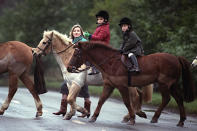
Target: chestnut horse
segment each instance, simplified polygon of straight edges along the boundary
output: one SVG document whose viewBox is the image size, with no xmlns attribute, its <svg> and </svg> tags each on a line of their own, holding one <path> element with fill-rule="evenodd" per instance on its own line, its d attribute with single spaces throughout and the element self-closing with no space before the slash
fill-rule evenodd
<svg viewBox="0 0 197 131">
<path fill-rule="evenodd" d="M 3 73 L 8 72 L 9 74 L 9 90 L 8 95 L 5 101 L 1 107 L 0 111 L 0 115 L 3 115 L 6 109 L 8 108 L 11 101 L 13 97 L 17 90 L 18 86 L 18 77 L 28 89 L 34 98 L 37 110 L 36 117 L 41 116 L 42 114 L 42 103 L 38 95 L 39 92 L 34 88 L 34 84 L 31 79 L 29 75 L 29 72 L 33 61 L 32 48 L 21 42 L 17 41 L 8 41 L 10 42 L 1 43 L 0 46 L 0 73 Z"/>
<path fill-rule="evenodd" d="M 191 74 L 190 69 L 189 70 L 190 65 L 188 61 L 182 57 L 177 57 L 167 53 L 156 53 L 145 56 L 139 57 L 138 60 L 141 71 L 140 73 L 131 76 L 131 86 L 135 86 L 140 87 L 147 85 L 151 83 L 157 82 L 162 96 L 162 102 L 161 104 L 155 113 L 151 121 L 152 123 L 156 123 L 162 111 L 167 104 L 170 100 L 170 94 L 175 99 L 178 105 L 180 112 L 180 120 L 176 126 L 183 126 L 186 119 L 186 116 L 183 104 L 183 100 L 182 96 L 179 91 L 180 90 L 178 82 L 180 78 L 182 71 L 182 76 L 184 95 L 184 99 L 186 102 L 190 102 L 194 100 L 194 87 Z M 96 109 L 91 119 L 94 121 L 96 120 L 100 112 L 102 106 L 106 100 L 110 95 L 115 87 L 119 90 L 122 96 L 124 102 L 129 112 L 131 119 L 131 124 L 135 124 L 135 116 L 132 109 L 134 108 L 129 103 L 129 97 L 127 85 L 128 81 L 128 72 L 124 65 L 121 61 L 121 54 L 117 50 L 100 43 L 96 42 L 81 42 L 74 46 L 76 48 L 74 54 L 71 59 L 68 67 L 68 71 L 72 71 L 73 68 L 77 68 L 81 66 L 85 61 L 88 61 L 94 65 L 102 72 L 104 82 L 104 86 L 102 94 L 100 98 Z"/>
</svg>

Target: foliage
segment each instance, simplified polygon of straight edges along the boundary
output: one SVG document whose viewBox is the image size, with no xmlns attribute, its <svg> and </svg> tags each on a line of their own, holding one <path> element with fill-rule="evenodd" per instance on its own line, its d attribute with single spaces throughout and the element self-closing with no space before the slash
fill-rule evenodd
<svg viewBox="0 0 197 131">
<path fill-rule="evenodd" d="M 0 17 L 0 41 L 18 40 L 24 42 L 33 47 L 37 45 L 41 39 L 43 31 L 54 29 L 60 32 L 68 34 L 72 25 L 78 23 L 82 26 L 84 30 L 93 33 L 97 25 L 96 23 L 95 13 L 102 9 L 108 11 L 110 15 L 110 22 L 111 40 L 110 42 L 113 47 L 118 48 L 121 43 L 122 36 L 120 27 L 118 25 L 120 19 L 125 16 L 131 18 L 133 26 L 135 31 L 143 41 L 143 45 L 145 50 L 145 54 L 148 54 L 158 52 L 167 52 L 179 56 L 184 56 L 191 62 L 196 55 L 197 45 L 197 0 L 123 0 L 74 0 L 32 0 L 15 0 L 14 4 L 9 4 L 3 7 L 1 4 Z M 54 63 L 54 59 L 48 58 L 44 61 L 48 61 L 48 68 L 58 66 Z M 10 3 L 14 0 L 7 0 Z M 194 73 L 196 76 L 196 71 Z"/>
</svg>

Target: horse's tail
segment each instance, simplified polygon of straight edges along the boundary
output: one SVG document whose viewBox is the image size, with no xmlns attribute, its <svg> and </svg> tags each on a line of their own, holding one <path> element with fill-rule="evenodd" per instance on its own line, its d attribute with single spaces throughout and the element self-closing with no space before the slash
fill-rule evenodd
<svg viewBox="0 0 197 131">
<path fill-rule="evenodd" d="M 34 85 L 36 90 L 38 94 L 43 94 L 47 92 L 46 85 L 45 86 L 44 71 L 42 66 L 42 62 L 40 58 L 41 57 L 35 56 L 36 62 L 35 68 L 34 71 Z"/>
<path fill-rule="evenodd" d="M 143 87 L 142 89 L 143 97 L 143 101 L 146 103 L 148 103 L 152 101 L 153 85 L 154 84 L 150 84 L 148 85 Z"/>
<path fill-rule="evenodd" d="M 189 102 L 193 101 L 194 99 L 194 85 L 192 75 L 190 71 L 190 63 L 183 57 L 178 57 L 178 59 L 182 67 L 182 79 L 183 87 L 184 97 L 184 101 Z"/>
</svg>

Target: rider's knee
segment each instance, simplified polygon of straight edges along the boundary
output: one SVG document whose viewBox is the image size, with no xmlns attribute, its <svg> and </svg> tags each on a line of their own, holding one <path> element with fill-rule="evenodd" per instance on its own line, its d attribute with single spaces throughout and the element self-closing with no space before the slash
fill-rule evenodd
<svg viewBox="0 0 197 131">
<path fill-rule="evenodd" d="M 133 53 L 129 53 L 128 56 L 129 57 L 133 56 L 134 54 Z"/>
</svg>

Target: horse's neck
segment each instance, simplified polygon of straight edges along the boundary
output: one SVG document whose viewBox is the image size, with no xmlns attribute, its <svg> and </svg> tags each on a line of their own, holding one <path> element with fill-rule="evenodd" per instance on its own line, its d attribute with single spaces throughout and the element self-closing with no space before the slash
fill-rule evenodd
<svg viewBox="0 0 197 131">
<path fill-rule="evenodd" d="M 106 62 L 110 60 L 109 57 L 111 57 L 113 54 L 109 52 L 110 53 L 107 53 L 104 51 L 100 49 L 97 50 L 96 48 L 95 50 L 91 50 L 87 51 L 87 57 L 91 63 L 95 65 L 98 69 L 102 70 L 104 69 L 103 67 L 108 63 Z"/>
<path fill-rule="evenodd" d="M 71 47 L 67 49 L 65 49 L 69 46 L 71 46 L 69 45 L 71 44 L 67 45 L 59 41 L 56 41 L 53 43 L 57 44 L 57 45 L 53 47 L 54 55 L 56 59 L 56 60 L 59 65 L 63 74 L 65 71 L 67 74 L 67 66 L 72 55 L 74 51 L 75 50 Z M 62 53 L 57 53 L 60 52 Z M 64 50 L 66 51 L 63 51 Z M 61 52 L 62 51 L 64 52 Z"/>
<path fill-rule="evenodd" d="M 59 65 L 62 72 L 63 73 L 67 73 L 68 71 L 67 70 L 67 66 L 65 62 L 64 63 L 64 58 L 63 58 L 59 55 L 58 54 L 54 54 L 56 60 Z"/>
</svg>

